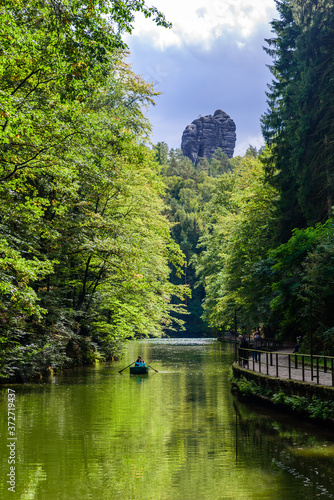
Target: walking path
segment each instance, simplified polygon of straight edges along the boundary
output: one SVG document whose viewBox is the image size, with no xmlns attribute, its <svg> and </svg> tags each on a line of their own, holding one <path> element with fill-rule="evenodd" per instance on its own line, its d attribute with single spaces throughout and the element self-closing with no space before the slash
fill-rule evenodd
<svg viewBox="0 0 334 500">
<path fill-rule="evenodd" d="M 267 375 L 284 379 L 291 379 L 300 381 L 315 385 L 334 386 L 331 366 L 328 367 L 326 374 L 323 370 L 323 367 L 317 371 L 315 363 L 313 369 L 313 379 L 312 376 L 311 366 L 304 366 L 304 371 L 302 368 L 302 364 L 300 360 L 298 362 L 298 369 L 295 368 L 295 356 L 288 348 L 279 352 L 273 352 L 270 361 L 270 353 L 262 352 L 261 355 L 261 362 L 254 362 L 253 357 L 249 357 L 248 362 L 248 367 L 246 366 L 243 368 Z M 289 357 L 290 359 L 290 369 L 289 366 Z M 272 360 L 272 366 L 270 363 Z"/>
</svg>

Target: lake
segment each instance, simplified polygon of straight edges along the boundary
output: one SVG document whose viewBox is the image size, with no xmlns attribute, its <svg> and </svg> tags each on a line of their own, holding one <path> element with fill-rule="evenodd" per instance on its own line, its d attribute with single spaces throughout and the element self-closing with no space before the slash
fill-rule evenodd
<svg viewBox="0 0 334 500">
<path fill-rule="evenodd" d="M 239 402 L 231 393 L 228 378 L 233 357 L 233 346 L 210 339 L 156 339 L 128 343 L 123 360 L 116 363 L 66 371 L 52 377 L 48 383 L 3 386 L 0 390 L 1 472 L 0 499 L 41 500 L 129 500 L 260 499 L 281 500 L 334 499 L 334 433 L 300 421 L 296 418 Z M 157 371 L 143 376 L 129 375 L 129 369 L 117 372 L 136 359 L 139 353 Z M 15 485 L 15 491 L 9 491 L 10 479 Z"/>
</svg>

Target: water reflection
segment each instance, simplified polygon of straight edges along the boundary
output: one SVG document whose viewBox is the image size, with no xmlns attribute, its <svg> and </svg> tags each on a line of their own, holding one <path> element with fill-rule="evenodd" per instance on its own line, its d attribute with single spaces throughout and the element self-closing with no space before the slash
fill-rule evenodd
<svg viewBox="0 0 334 500">
<path fill-rule="evenodd" d="M 228 379 L 229 368 L 233 357 L 233 349 L 211 340 L 192 340 L 173 339 L 130 343 L 125 359 L 118 363 L 64 373 L 54 378 L 53 384 L 17 386 L 17 487 L 16 496 L 7 491 L 6 476 L 8 469 L 6 444 L 7 430 L 5 389 L 1 395 L 1 498 L 36 499 L 47 500 L 60 499 L 150 500 L 179 499 L 293 499 L 334 498 L 331 471 L 333 467 L 333 435 L 315 432 L 312 427 L 286 417 L 277 418 L 275 414 L 242 404 L 231 395 Z M 158 372 L 143 376 L 130 376 L 128 369 L 119 374 L 119 370 L 137 358 L 139 353 Z"/>
<path fill-rule="evenodd" d="M 271 457 L 270 469 L 274 472 L 286 483 L 285 487 L 287 491 L 291 491 L 291 498 L 299 498 L 298 494 L 305 498 L 334 498 L 334 483 L 332 475 L 334 454 L 333 433 L 326 430 L 317 429 L 316 435 L 313 425 L 303 422 L 298 422 L 296 418 L 292 419 L 286 416 L 278 416 L 268 410 L 263 416 L 261 407 L 256 410 L 250 411 L 248 407 L 235 402 L 235 409 L 238 422 L 237 427 L 239 434 L 239 457 L 252 457 L 252 450 L 256 449 L 263 458 Z M 264 460 L 260 467 L 268 467 L 268 463 Z M 250 440 L 244 439 L 249 436 Z"/>
</svg>

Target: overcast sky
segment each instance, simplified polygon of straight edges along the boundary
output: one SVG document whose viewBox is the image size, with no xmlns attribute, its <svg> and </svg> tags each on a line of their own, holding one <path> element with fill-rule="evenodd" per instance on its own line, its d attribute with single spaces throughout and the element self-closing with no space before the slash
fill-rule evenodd
<svg viewBox="0 0 334 500">
<path fill-rule="evenodd" d="M 180 147 L 182 134 L 185 127 L 201 115 L 212 115 L 218 109 L 224 110 L 236 122 L 237 136 L 235 155 L 244 154 L 249 144 L 256 147 L 263 145 L 263 141 L 260 126 L 260 117 L 267 109 L 265 91 L 272 78 L 267 66 L 271 61 L 262 48 L 265 44 L 264 39 L 272 37 L 270 21 L 278 17 L 273 0 L 179 0 L 155 0 L 151 3 L 164 13 L 167 19 L 174 24 L 172 29 L 156 27 L 152 21 L 144 19 L 142 15 L 136 16 L 135 27 L 132 35 L 125 38 L 131 52 L 130 59 L 134 72 L 142 75 L 144 79 L 155 84 L 155 89 L 163 94 L 157 98 L 157 105 L 149 110 L 148 117 L 153 127 L 152 142 L 165 141 L 171 149 Z"/>
</svg>

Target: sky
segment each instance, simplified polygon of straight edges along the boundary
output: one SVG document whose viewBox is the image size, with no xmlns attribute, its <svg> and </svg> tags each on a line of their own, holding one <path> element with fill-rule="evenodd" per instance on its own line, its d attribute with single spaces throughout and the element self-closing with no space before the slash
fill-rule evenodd
<svg viewBox="0 0 334 500">
<path fill-rule="evenodd" d="M 180 148 L 184 128 L 200 116 L 213 115 L 217 109 L 221 109 L 231 116 L 236 125 L 237 140 L 234 156 L 244 154 L 249 145 L 259 148 L 264 144 L 261 132 L 260 121 L 261 115 L 267 110 L 266 97 L 267 84 L 271 82 L 272 76 L 267 66 L 272 61 L 263 49 L 265 38 L 272 38 L 270 21 L 278 16 L 273 0 L 194 0 L 155 0 L 152 4 L 147 0 L 147 6 L 153 5 L 165 14 L 167 20 L 174 24 L 171 29 L 158 27 L 150 20 L 145 18 L 140 14 L 136 15 L 133 33 L 124 38 L 130 50 L 129 60 L 135 73 L 139 74 L 147 81 L 154 84 L 155 90 L 162 93 L 156 100 L 156 106 L 150 108 L 147 115 L 152 126 L 152 140 L 154 144 L 160 141 L 166 142 L 170 148 Z"/>
</svg>

